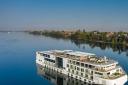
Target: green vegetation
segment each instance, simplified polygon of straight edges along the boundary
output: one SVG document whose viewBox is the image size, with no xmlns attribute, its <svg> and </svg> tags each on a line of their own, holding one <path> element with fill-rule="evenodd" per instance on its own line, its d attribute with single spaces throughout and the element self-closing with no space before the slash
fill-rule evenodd
<svg viewBox="0 0 128 85">
<path fill-rule="evenodd" d="M 72 31 L 50 31 L 44 30 L 46 31 L 29 31 L 30 34 L 39 35 L 43 35 L 52 37 L 57 38 L 72 39 L 70 40 L 76 41 L 83 42 L 87 41 L 97 43 L 97 42 L 100 43 L 110 43 L 114 45 L 116 44 L 117 45 L 121 45 L 128 46 L 128 33 L 126 32 L 99 32 L 97 31 L 85 32 L 85 30 L 81 31 L 82 30 Z"/>
<path fill-rule="evenodd" d="M 41 35 L 48 36 L 56 38 L 66 38 L 64 34 L 60 31 L 50 31 L 44 30 L 46 31 L 29 31 L 30 34 L 39 35 Z"/>
</svg>

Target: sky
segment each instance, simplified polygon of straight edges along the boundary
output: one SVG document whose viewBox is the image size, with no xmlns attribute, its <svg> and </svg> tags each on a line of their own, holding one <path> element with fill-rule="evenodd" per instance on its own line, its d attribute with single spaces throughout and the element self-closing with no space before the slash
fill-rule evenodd
<svg viewBox="0 0 128 85">
<path fill-rule="evenodd" d="M 59 30 L 66 29 L 84 29 L 88 31 L 92 31 L 96 30 L 103 31 L 128 31 L 128 0 L 0 0 L 0 30 L 25 30 L 32 29 L 36 30 L 41 29 L 61 29 Z"/>
</svg>

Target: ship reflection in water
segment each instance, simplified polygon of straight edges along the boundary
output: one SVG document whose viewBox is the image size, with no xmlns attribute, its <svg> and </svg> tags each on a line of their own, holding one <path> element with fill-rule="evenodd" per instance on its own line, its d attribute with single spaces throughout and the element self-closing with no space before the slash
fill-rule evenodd
<svg viewBox="0 0 128 85">
<path fill-rule="evenodd" d="M 97 84 L 89 84 L 85 82 L 81 81 L 77 79 L 75 79 L 66 75 L 63 74 L 55 71 L 51 69 L 44 67 L 38 64 L 37 65 L 37 71 L 38 75 L 39 75 L 44 78 L 48 80 L 54 85 L 99 85 Z"/>
</svg>

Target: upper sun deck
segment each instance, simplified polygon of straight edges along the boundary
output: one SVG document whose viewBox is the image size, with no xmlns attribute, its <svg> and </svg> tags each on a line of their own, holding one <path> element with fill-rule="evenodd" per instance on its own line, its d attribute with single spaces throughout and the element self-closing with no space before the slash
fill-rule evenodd
<svg viewBox="0 0 128 85">
<path fill-rule="evenodd" d="M 104 65 L 108 65 L 116 63 L 116 64 L 119 63 L 115 61 L 107 58 L 105 57 L 100 57 L 96 56 L 96 54 L 89 53 L 77 51 L 67 50 L 52 50 L 48 51 L 42 51 L 39 53 L 44 53 L 54 55 L 57 57 L 61 57 L 66 58 L 77 61 L 81 62 L 85 62 L 89 64 L 94 64 L 98 66 L 99 64 L 99 66 Z"/>
</svg>

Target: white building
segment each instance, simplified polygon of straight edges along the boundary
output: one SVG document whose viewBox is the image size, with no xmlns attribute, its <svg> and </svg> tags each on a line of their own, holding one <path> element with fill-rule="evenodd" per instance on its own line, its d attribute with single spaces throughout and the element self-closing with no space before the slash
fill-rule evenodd
<svg viewBox="0 0 128 85">
<path fill-rule="evenodd" d="M 40 51 L 36 52 L 36 63 L 37 63 L 45 67 L 49 68 L 58 72 L 61 73 L 65 74 L 69 76 L 83 81 L 92 84 L 110 85 L 124 85 L 127 80 L 127 76 L 123 69 L 117 64 L 119 63 L 115 61 L 107 58 L 105 57 L 97 57 L 95 54 L 82 52 L 69 50 L 51 50 L 49 51 Z"/>
</svg>

